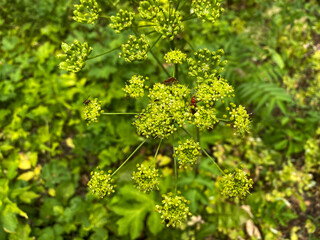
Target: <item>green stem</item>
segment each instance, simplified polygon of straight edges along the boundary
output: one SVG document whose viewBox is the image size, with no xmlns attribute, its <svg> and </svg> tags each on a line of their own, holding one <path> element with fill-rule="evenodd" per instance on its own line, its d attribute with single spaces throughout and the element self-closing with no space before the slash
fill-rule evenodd
<svg viewBox="0 0 320 240">
<path fill-rule="evenodd" d="M 149 51 L 151 51 L 153 48 L 158 42 L 161 38 L 161 35 L 160 35 L 157 40 L 153 43 Z"/>
<path fill-rule="evenodd" d="M 178 178 L 177 163 L 176 156 L 174 159 L 174 167 L 175 181 L 175 196 L 177 194 L 177 190 Z"/>
<path fill-rule="evenodd" d="M 226 175 L 225 174 L 219 166 L 214 160 L 207 152 L 207 151 L 202 148 L 201 149 L 206 155 L 213 163 L 218 169 L 222 174 L 222 175 Z"/>
<path fill-rule="evenodd" d="M 135 115 L 140 113 L 102 113 L 100 114 L 107 115 Z"/>
<path fill-rule="evenodd" d="M 105 52 L 92 57 L 86 59 L 89 60 L 102 56 L 112 52 L 121 48 L 120 45 L 119 47 L 109 50 Z"/>
<path fill-rule="evenodd" d="M 193 52 L 195 52 L 195 48 L 193 47 L 191 43 L 184 38 L 185 42 L 189 45 Z"/>
<path fill-rule="evenodd" d="M 197 18 L 198 17 L 194 15 L 190 15 L 190 16 L 186 18 L 181 20 L 183 22 Z"/>
<path fill-rule="evenodd" d="M 231 122 L 231 120 L 221 118 L 217 118 L 217 120 L 222 121 Z"/>
<path fill-rule="evenodd" d="M 175 67 L 176 65 L 174 63 L 172 76 L 175 77 L 176 68 Z"/>
<path fill-rule="evenodd" d="M 135 154 L 135 152 L 139 150 L 140 148 L 147 140 L 145 139 L 130 155 L 116 170 L 112 173 L 111 177 L 115 175 L 127 162 L 128 161 L 129 161 L 131 157 Z"/>
<path fill-rule="evenodd" d="M 149 52 L 150 52 L 157 62 L 158 64 L 163 70 L 167 75 L 168 77 L 172 77 L 171 76 L 167 70 L 167 68 L 166 70 L 160 61 L 153 52 L 153 51 L 150 50 Z"/>
<path fill-rule="evenodd" d="M 153 159 L 154 163 L 155 168 L 156 166 L 156 158 L 158 154 L 159 148 L 160 150 L 160 146 L 161 144 L 163 139 L 161 139 L 157 148 L 156 152 L 154 156 L 154 161 Z"/>
</svg>

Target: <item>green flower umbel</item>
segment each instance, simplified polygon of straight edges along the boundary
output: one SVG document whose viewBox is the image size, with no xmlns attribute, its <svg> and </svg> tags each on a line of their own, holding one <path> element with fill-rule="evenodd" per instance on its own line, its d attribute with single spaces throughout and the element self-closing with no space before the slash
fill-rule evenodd
<svg viewBox="0 0 320 240">
<path fill-rule="evenodd" d="M 58 57 L 63 59 L 64 61 L 59 64 L 59 68 L 67 71 L 74 72 L 79 72 L 85 66 L 85 62 L 92 51 L 92 47 L 89 46 L 87 42 L 85 42 L 82 44 L 77 40 L 75 40 L 70 46 L 66 43 L 62 43 L 62 46 L 61 44 L 62 49 L 65 53 L 58 56 Z"/>
<path fill-rule="evenodd" d="M 110 23 L 109 27 L 115 30 L 116 33 L 119 33 L 128 28 L 132 25 L 132 22 L 134 17 L 134 13 L 130 12 L 126 10 L 120 9 L 116 16 L 111 16 L 110 20 L 111 20 L 112 23 Z"/>
<path fill-rule="evenodd" d="M 145 60 L 148 58 L 147 54 L 150 48 L 149 42 L 146 38 L 143 34 L 139 36 L 131 35 L 129 36 L 129 40 L 124 44 L 121 45 L 122 52 L 119 55 L 119 57 L 123 57 L 127 62 L 131 62 L 136 60 L 140 61 Z"/>
<path fill-rule="evenodd" d="M 230 120 L 233 120 L 234 122 L 233 128 L 234 127 L 238 133 L 243 134 L 247 132 L 249 132 L 250 123 L 249 116 L 246 110 L 243 106 L 239 105 L 238 108 L 232 109 L 230 112 L 230 116 L 231 114 Z M 233 106 L 235 107 L 234 103 Z"/>
<path fill-rule="evenodd" d="M 173 50 L 171 51 L 166 53 L 164 57 L 164 58 L 166 62 L 167 63 L 182 64 L 182 62 L 186 60 L 186 56 L 188 56 L 184 53 L 183 53 L 179 50 Z"/>
<path fill-rule="evenodd" d="M 200 155 L 200 146 L 198 142 L 196 142 L 192 139 L 187 139 L 184 143 L 180 142 L 179 143 L 178 147 L 175 147 L 174 150 L 174 157 L 177 157 L 179 164 L 179 168 L 187 168 L 188 166 L 196 164 L 197 160 Z"/>
<path fill-rule="evenodd" d="M 155 210 L 161 214 L 162 223 L 166 224 L 167 227 L 180 227 L 185 221 L 186 223 L 187 217 L 192 215 L 189 210 L 189 206 L 188 208 L 187 204 L 191 203 L 182 196 L 177 196 L 181 193 L 178 192 L 178 195 L 174 196 L 171 192 L 166 195 L 162 195 L 163 199 L 162 202 L 162 206 L 158 205 L 156 205 L 156 209 Z"/>
<path fill-rule="evenodd" d="M 139 76 L 134 75 L 128 82 L 130 83 L 128 84 L 123 89 L 123 90 L 126 94 L 126 95 L 137 99 L 144 96 L 144 84 L 145 80 L 148 80 L 148 77 L 144 78 L 144 77 L 139 75 Z"/>
<path fill-rule="evenodd" d="M 148 193 L 155 189 L 155 190 L 159 190 L 159 182 L 158 178 L 159 178 L 158 170 L 153 167 L 145 167 L 147 166 L 137 164 L 138 171 L 134 172 L 132 178 L 134 182 L 134 187 L 138 189 L 140 191 L 146 193 Z"/>
<path fill-rule="evenodd" d="M 116 186 L 112 184 L 113 180 L 111 177 L 111 171 L 108 172 L 108 174 L 104 173 L 104 171 L 103 170 L 99 170 L 97 171 L 91 172 L 91 176 L 92 176 L 89 182 L 88 181 L 88 186 L 90 190 L 91 193 L 99 198 L 102 198 L 107 195 L 108 196 L 114 192 L 114 189 Z"/>
<path fill-rule="evenodd" d="M 93 122 L 98 122 L 98 117 L 101 116 L 99 115 L 105 111 L 101 110 L 101 104 L 103 103 L 96 98 L 93 100 L 88 100 L 86 104 L 85 102 L 85 106 L 83 110 L 83 114 L 84 118 L 87 122 L 87 125 L 89 125 Z"/>
<path fill-rule="evenodd" d="M 102 11 L 101 9 L 95 0 L 80 0 L 80 5 L 74 5 L 75 9 L 73 13 L 74 13 L 74 15 L 73 19 L 78 22 L 82 23 L 86 23 L 90 24 L 91 22 L 93 25 L 98 18 L 99 17 L 99 13 Z"/>
<path fill-rule="evenodd" d="M 252 188 L 253 182 L 252 178 L 248 178 L 249 174 L 247 174 L 240 168 L 239 170 L 238 168 L 232 173 L 230 173 L 223 176 L 218 180 L 221 191 L 221 194 L 227 197 L 239 199 L 240 198 L 241 199 L 245 198 L 249 193 L 250 195 L 249 189 Z"/>
<path fill-rule="evenodd" d="M 198 18 L 202 19 L 203 23 L 205 21 L 209 21 L 213 23 L 215 22 L 217 18 L 219 18 L 222 13 L 224 9 L 220 7 L 220 0 L 193 0 L 192 2 L 192 6 L 194 11 Z"/>
<path fill-rule="evenodd" d="M 165 10 L 162 10 L 164 11 L 158 13 L 155 18 L 155 22 L 154 22 L 156 26 L 154 28 L 156 32 L 160 33 L 162 38 L 164 39 L 169 38 L 167 39 L 173 40 L 175 36 L 184 30 L 184 26 L 181 20 L 182 18 L 179 12 L 174 9 L 171 9 L 173 10 L 169 12 Z"/>
</svg>

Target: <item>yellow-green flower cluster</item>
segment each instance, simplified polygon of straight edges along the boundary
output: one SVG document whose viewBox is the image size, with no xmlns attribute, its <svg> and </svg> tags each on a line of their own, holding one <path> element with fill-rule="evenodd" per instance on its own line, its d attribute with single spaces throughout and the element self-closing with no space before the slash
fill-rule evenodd
<svg viewBox="0 0 320 240">
<path fill-rule="evenodd" d="M 129 84 L 124 87 L 123 90 L 126 94 L 126 95 L 137 99 L 144 96 L 144 84 L 145 80 L 148 80 L 148 77 L 144 78 L 144 77 L 139 75 L 139 76 L 134 75 L 129 81 Z"/>
<path fill-rule="evenodd" d="M 196 87 L 196 100 L 201 102 L 205 104 L 208 104 L 212 106 L 214 105 L 216 101 L 224 99 L 226 97 L 230 98 L 234 96 L 233 91 L 234 93 L 234 90 L 232 86 L 228 84 L 228 83 L 225 79 L 214 77 L 213 79 L 209 79 L 205 82 L 203 83 L 199 83 Z"/>
<path fill-rule="evenodd" d="M 149 42 L 143 34 L 138 37 L 134 35 L 130 35 L 128 40 L 127 43 L 121 45 L 122 52 L 119 55 L 119 57 L 123 57 L 127 62 L 131 62 L 136 60 L 140 61 L 145 60 L 148 58 L 147 54 L 150 48 L 150 46 Z"/>
<path fill-rule="evenodd" d="M 143 135 L 148 138 L 151 136 L 156 137 L 162 138 L 166 138 L 176 131 L 178 126 L 182 127 L 185 121 L 191 121 L 190 107 L 188 103 L 188 98 L 190 94 L 190 90 L 186 86 L 179 84 L 166 85 L 161 83 L 156 83 L 150 91 L 148 96 L 150 101 L 146 109 L 143 109 L 141 114 L 137 116 L 135 122 L 132 124 L 136 125 L 137 130 L 138 134 Z"/>
<path fill-rule="evenodd" d="M 134 172 L 132 178 L 134 182 L 134 187 L 138 189 L 140 191 L 145 193 L 149 193 L 155 189 L 155 190 L 159 190 L 159 179 L 158 181 L 159 176 L 158 171 L 156 168 L 152 167 L 145 167 L 147 166 L 137 164 L 138 171 Z"/>
<path fill-rule="evenodd" d="M 102 170 L 96 170 L 98 171 L 91 172 L 91 178 L 89 182 L 88 181 L 88 186 L 90 190 L 91 193 L 99 198 L 102 198 L 107 195 L 108 196 L 114 192 L 114 188 L 117 187 L 111 183 L 113 183 L 113 179 L 111 177 L 111 171 L 107 172 L 109 173 L 107 174 Z"/>
<path fill-rule="evenodd" d="M 213 128 L 215 124 L 219 122 L 216 116 L 216 109 L 202 106 L 197 106 L 195 111 L 197 111 L 193 114 L 193 118 L 191 122 L 191 123 L 198 127 L 199 127 L 200 130 L 211 129 Z"/>
<path fill-rule="evenodd" d="M 186 60 L 186 54 L 181 52 L 180 50 L 173 50 L 171 51 L 166 53 L 164 57 L 164 58 L 166 62 L 167 63 L 182 64 L 182 62 Z"/>
<path fill-rule="evenodd" d="M 134 13 L 130 12 L 126 10 L 120 9 L 116 16 L 111 16 L 110 20 L 111 20 L 112 23 L 109 24 L 109 27 L 115 30 L 116 33 L 119 33 L 128 28 L 132 25 L 132 22 L 134 17 Z"/>
<path fill-rule="evenodd" d="M 193 0 L 192 3 L 192 7 L 194 11 L 198 18 L 202 19 L 203 22 L 208 21 L 212 22 L 213 23 L 215 22 L 217 18 L 219 18 L 222 13 L 224 10 L 224 9 L 220 7 L 220 0 Z"/>
<path fill-rule="evenodd" d="M 102 11 L 101 9 L 97 3 L 96 0 L 80 0 L 80 5 L 74 5 L 75 9 L 73 12 L 74 14 L 73 19 L 78 22 L 82 23 L 86 23 L 90 24 L 91 22 L 93 25 L 98 18 L 99 17 L 99 13 Z"/>
<path fill-rule="evenodd" d="M 64 61 L 59 64 L 59 68 L 67 71 L 74 72 L 79 72 L 85 66 L 85 62 L 88 57 L 92 51 L 92 47 L 89 46 L 87 42 L 85 42 L 82 44 L 77 40 L 75 40 L 70 46 L 66 43 L 62 43 L 61 47 L 65 54 L 62 54 L 58 56 L 60 58 L 64 60 Z"/>
<path fill-rule="evenodd" d="M 160 33 L 162 38 L 164 39 L 169 38 L 167 39 L 173 40 L 176 35 L 184 30 L 184 26 L 181 20 L 182 18 L 179 12 L 174 9 L 173 8 L 170 12 L 165 10 L 163 10 L 160 15 L 160 13 L 156 15 L 154 22 L 155 26 L 154 28 L 156 32 Z"/>
<path fill-rule="evenodd" d="M 221 192 L 221 194 L 227 197 L 238 199 L 240 198 L 241 199 L 245 198 L 249 193 L 250 195 L 249 189 L 252 188 L 253 183 L 253 179 L 247 177 L 250 175 L 245 173 L 242 168 L 237 169 L 232 173 L 230 173 L 223 176 L 218 180 Z"/>
<path fill-rule="evenodd" d="M 145 19 L 150 20 L 154 18 L 155 18 L 160 11 L 160 5 L 159 0 L 149 0 L 145 1 L 140 1 L 138 9 L 139 13 L 141 18 Z"/>
<path fill-rule="evenodd" d="M 320 156 L 320 141 L 319 137 L 315 138 L 311 138 L 307 140 L 304 146 L 305 152 L 305 166 L 307 171 L 313 171 L 320 172 L 320 161 L 319 163 Z"/>
<path fill-rule="evenodd" d="M 174 148 L 174 154 L 173 156 L 177 158 L 179 163 L 179 168 L 186 168 L 191 165 L 193 165 L 197 163 L 197 160 L 200 155 L 200 147 L 199 143 L 194 141 L 194 139 L 188 139 L 184 142 L 179 142 L 179 144 L 178 146 Z"/>
<path fill-rule="evenodd" d="M 93 100 L 89 100 L 89 102 L 85 104 L 85 106 L 83 110 L 83 114 L 84 118 L 87 122 L 87 125 L 89 125 L 94 122 L 98 122 L 98 117 L 101 116 L 99 115 L 105 111 L 101 110 L 101 104 L 103 103 L 96 98 Z"/>
<path fill-rule="evenodd" d="M 180 192 L 177 193 L 177 195 L 173 195 L 170 191 L 170 193 L 162 195 L 163 199 L 162 202 L 162 206 L 158 205 L 156 205 L 156 211 L 160 213 L 161 214 L 162 222 L 163 223 L 168 227 L 172 226 L 173 227 L 180 227 L 185 221 L 186 223 L 187 217 L 192 215 L 189 210 L 189 207 L 186 205 L 191 203 L 182 196 L 179 196 Z"/>
<path fill-rule="evenodd" d="M 244 106 L 239 105 L 238 108 L 233 108 L 230 112 L 230 120 L 232 120 L 234 121 L 234 125 L 233 126 L 236 130 L 238 133 L 243 134 L 247 132 L 249 132 L 250 123 L 249 116 Z M 230 104 L 234 107 L 236 106 L 234 104 Z"/>
<path fill-rule="evenodd" d="M 208 50 L 209 49 L 203 48 L 205 49 L 201 49 L 194 53 L 194 58 L 188 58 L 188 62 L 189 68 L 188 74 L 191 76 L 196 77 L 198 82 L 201 82 L 206 80 L 207 79 L 211 79 L 215 77 L 215 76 L 219 76 L 224 69 L 223 66 L 225 66 L 227 62 L 228 61 L 222 61 L 221 57 L 224 55 L 224 51 L 220 48 L 217 52 Z"/>
</svg>

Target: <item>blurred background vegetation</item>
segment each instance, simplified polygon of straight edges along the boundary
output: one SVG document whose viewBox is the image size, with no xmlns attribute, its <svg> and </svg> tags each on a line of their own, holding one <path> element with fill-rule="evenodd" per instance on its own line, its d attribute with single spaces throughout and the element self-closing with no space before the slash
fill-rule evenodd
<svg viewBox="0 0 320 240">
<path fill-rule="evenodd" d="M 255 183 L 251 194 L 245 201 L 234 203 L 222 198 L 216 190 L 215 183 L 217 172 L 205 157 L 202 161 L 197 172 L 180 173 L 179 187 L 185 197 L 191 201 L 190 211 L 198 218 L 191 219 L 182 231 L 164 228 L 154 210 L 155 203 L 160 201 L 160 194 L 170 191 L 172 184 L 172 149 L 169 143 L 162 146 L 158 159 L 163 177 L 159 193 L 145 195 L 132 188 L 130 170 L 136 163 L 147 159 L 154 154 L 157 143 L 150 141 L 120 173 L 117 182 L 117 191 L 112 198 L 98 200 L 87 194 L 87 184 L 92 170 L 97 166 L 106 169 L 115 169 L 140 141 L 131 122 L 131 116 L 102 116 L 98 124 L 93 124 L 88 127 L 81 117 L 83 102 L 87 97 L 96 97 L 103 101 L 103 108 L 108 112 L 135 112 L 141 110 L 141 103 L 125 98 L 122 90 L 126 81 L 134 74 L 140 74 L 161 81 L 167 77 L 152 59 L 140 64 L 128 64 L 118 58 L 117 52 L 87 62 L 86 69 L 76 74 L 66 73 L 58 69 L 61 42 L 86 41 L 94 48 L 92 56 L 115 47 L 124 41 L 126 36 L 115 34 L 107 25 L 107 19 L 100 19 L 96 25 L 80 24 L 72 20 L 73 5 L 79 2 L 68 0 L 0 0 L 0 207 L 0 239 L 95 239 L 320 239 L 320 197 L 319 192 L 320 164 L 320 3 L 315 0 L 280 0 L 274 1 L 252 0 L 228 0 L 223 2 L 224 14 L 214 25 L 190 20 L 186 26 L 185 36 L 197 49 L 205 47 L 214 50 L 222 47 L 229 62 L 223 76 L 231 82 L 237 92 L 236 102 L 246 106 L 251 114 L 252 123 L 251 134 L 243 138 L 234 137 L 233 132 L 221 126 L 200 136 L 201 142 L 215 158 L 222 168 L 232 170 L 240 164 L 249 171 Z M 107 1 L 99 1 L 100 6 L 108 16 L 117 13 Z M 158 54 L 169 49 L 164 43 L 158 50 Z"/>
</svg>

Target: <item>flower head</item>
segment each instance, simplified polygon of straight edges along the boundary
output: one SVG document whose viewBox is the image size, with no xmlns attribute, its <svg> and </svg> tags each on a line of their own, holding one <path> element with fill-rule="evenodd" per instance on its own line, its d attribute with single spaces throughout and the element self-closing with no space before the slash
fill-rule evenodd
<svg viewBox="0 0 320 240">
<path fill-rule="evenodd" d="M 144 1 L 140 1 L 138 9 L 141 18 L 143 18 L 149 20 L 153 19 L 160 11 L 160 5 L 159 0 L 148 0 Z"/>
<path fill-rule="evenodd" d="M 84 108 L 83 110 L 83 114 L 84 118 L 87 122 L 87 125 L 89 125 L 93 122 L 98 122 L 98 117 L 101 116 L 99 115 L 105 111 L 101 110 L 101 104 L 103 103 L 96 98 L 93 100 L 91 100 L 86 103 Z"/>
<path fill-rule="evenodd" d="M 105 171 L 97 169 L 99 170 L 92 172 L 91 173 L 91 178 L 89 182 L 88 181 L 88 186 L 90 190 L 91 193 L 99 198 L 102 198 L 107 195 L 108 196 L 115 191 L 114 190 L 114 189 L 116 186 L 112 184 L 113 180 L 111 177 L 111 169 L 107 174 L 103 172 Z"/>
<path fill-rule="evenodd" d="M 171 51 L 166 53 L 164 57 L 164 58 L 166 62 L 167 63 L 182 64 L 183 60 L 184 62 L 186 58 L 186 54 L 181 52 L 180 50 L 173 50 Z"/>
<path fill-rule="evenodd" d="M 252 188 L 253 183 L 253 179 L 247 177 L 250 175 L 245 173 L 242 168 L 238 168 L 232 173 L 230 173 L 223 176 L 218 180 L 221 190 L 221 194 L 227 197 L 239 199 L 243 199 L 247 195 L 250 193 L 248 189 Z"/>
<path fill-rule="evenodd" d="M 137 99 L 144 96 L 144 81 L 149 79 L 147 78 L 149 77 L 144 78 L 144 77 L 139 75 L 139 76 L 134 75 L 129 81 L 129 84 L 124 87 L 126 88 L 123 88 L 123 91 L 129 96 Z"/>
<path fill-rule="evenodd" d="M 179 12 L 174 9 L 171 12 L 164 10 L 163 11 L 158 13 L 155 18 L 155 22 L 154 22 L 156 26 L 154 28 L 156 32 L 160 33 L 162 38 L 164 39 L 169 38 L 167 39 L 173 40 L 176 35 L 184 30 L 184 26 L 181 20 L 182 18 Z"/>
<path fill-rule="evenodd" d="M 219 18 L 222 13 L 224 10 L 224 9 L 220 7 L 220 0 L 193 0 L 192 2 L 192 6 L 194 11 L 198 18 L 202 19 L 203 23 L 205 21 L 209 21 L 213 23 L 215 22 L 217 18 Z"/>
<path fill-rule="evenodd" d="M 189 68 L 188 74 L 191 76 L 196 77 L 198 82 L 206 81 L 208 79 L 212 79 L 216 76 L 219 76 L 224 69 L 222 67 L 226 65 L 227 61 L 222 61 L 222 56 L 224 55 L 224 51 L 220 48 L 217 52 L 208 50 L 209 49 L 203 48 L 205 49 L 201 49 L 194 53 L 194 58 L 188 58 L 188 62 Z"/>
<path fill-rule="evenodd" d="M 162 222 L 163 223 L 168 227 L 172 226 L 173 227 L 177 227 L 181 226 L 185 221 L 186 223 L 187 218 L 192 215 L 189 210 L 189 206 L 188 208 L 187 204 L 191 203 L 182 196 L 179 196 L 179 191 L 178 194 L 174 196 L 172 193 L 170 193 L 162 195 L 163 199 L 162 202 L 162 206 L 158 205 L 156 205 L 156 211 L 160 213 L 161 214 Z"/>
<path fill-rule="evenodd" d="M 150 46 L 149 42 L 143 34 L 138 37 L 134 35 L 130 35 L 128 40 L 127 43 L 121 45 L 122 52 L 119 55 L 119 57 L 123 57 L 127 62 L 131 62 L 136 60 L 140 61 L 145 60 L 148 58 L 147 54 L 150 48 Z"/>
<path fill-rule="evenodd" d="M 158 170 L 153 167 L 145 167 L 147 166 L 137 164 L 138 171 L 134 172 L 132 178 L 134 182 L 134 187 L 135 187 L 140 191 L 146 193 L 148 193 L 155 189 L 159 191 L 159 182 L 158 178 L 159 178 Z"/>
<path fill-rule="evenodd" d="M 166 85 L 161 83 L 156 83 L 150 91 L 148 96 L 150 101 L 146 108 L 142 110 L 142 113 L 138 116 L 136 120 L 133 124 L 137 127 L 138 134 L 144 135 L 147 138 L 151 136 L 156 137 L 162 138 L 166 138 L 172 134 L 173 132 L 177 130 L 177 126 L 182 126 L 186 121 L 191 119 L 190 107 L 188 103 L 188 98 L 190 94 L 190 90 L 186 86 L 179 84 Z"/>
<path fill-rule="evenodd" d="M 111 16 L 110 20 L 111 20 L 112 23 L 110 23 L 109 27 L 115 30 L 116 33 L 119 33 L 128 28 L 132 25 L 132 21 L 134 17 L 134 13 L 130 12 L 126 10 L 120 9 L 116 16 Z"/>
<path fill-rule="evenodd" d="M 233 108 L 230 112 L 230 120 L 233 120 L 234 122 L 233 128 L 234 127 L 238 133 L 242 134 L 248 132 L 249 132 L 250 123 L 249 116 L 247 112 L 243 106 L 239 105 L 238 108 Z M 233 106 L 235 106 L 234 104 Z"/>
<path fill-rule="evenodd" d="M 90 24 L 91 22 L 93 25 L 98 18 L 99 17 L 99 13 L 102 11 L 101 9 L 97 3 L 96 0 L 80 0 L 80 5 L 74 5 L 75 9 L 73 13 L 74 13 L 73 19 L 78 22 L 82 23 L 86 23 Z"/>
<path fill-rule="evenodd" d="M 190 165 L 194 165 L 197 161 L 197 160 L 200 155 L 200 146 L 198 142 L 196 142 L 192 139 L 188 139 L 184 142 L 179 142 L 179 144 L 178 146 L 174 148 L 174 157 L 177 157 L 179 164 L 179 168 L 183 168 L 182 167 L 186 168 Z"/>
<path fill-rule="evenodd" d="M 62 43 L 61 48 L 62 46 L 62 50 L 66 53 L 59 56 L 61 58 L 65 60 L 59 64 L 59 68 L 68 71 L 75 72 L 79 72 L 85 66 L 85 62 L 92 50 L 92 47 L 89 47 L 88 43 L 86 42 L 85 41 L 82 45 L 78 40 L 75 40 L 70 46 L 66 43 Z"/>
</svg>

